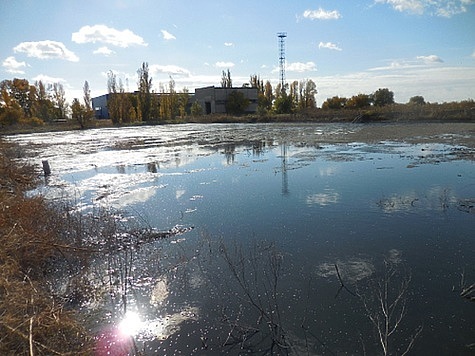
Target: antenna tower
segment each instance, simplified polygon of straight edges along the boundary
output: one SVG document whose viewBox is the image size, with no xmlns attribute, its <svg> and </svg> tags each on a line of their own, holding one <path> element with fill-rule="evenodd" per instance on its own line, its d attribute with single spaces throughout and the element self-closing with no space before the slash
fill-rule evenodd
<svg viewBox="0 0 475 356">
<path fill-rule="evenodd" d="M 285 38 L 287 37 L 287 33 L 285 32 L 279 32 L 277 35 L 279 39 L 279 58 L 280 76 L 281 90 L 285 90 Z"/>
</svg>

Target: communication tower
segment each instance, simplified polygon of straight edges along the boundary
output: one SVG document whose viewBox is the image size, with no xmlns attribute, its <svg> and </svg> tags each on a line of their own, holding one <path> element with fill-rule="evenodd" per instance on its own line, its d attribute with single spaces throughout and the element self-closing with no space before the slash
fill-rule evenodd
<svg viewBox="0 0 475 356">
<path fill-rule="evenodd" d="M 279 39 L 279 58 L 280 76 L 281 90 L 285 90 L 285 61 L 286 63 L 285 56 L 285 38 L 287 37 L 287 33 L 285 32 L 279 32 L 277 35 Z"/>
</svg>

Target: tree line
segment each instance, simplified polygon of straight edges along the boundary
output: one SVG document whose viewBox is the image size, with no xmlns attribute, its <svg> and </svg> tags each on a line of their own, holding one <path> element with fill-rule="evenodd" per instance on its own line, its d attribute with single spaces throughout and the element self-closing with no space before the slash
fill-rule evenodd
<svg viewBox="0 0 475 356">
<path fill-rule="evenodd" d="M 153 91 L 153 84 L 147 61 L 143 62 L 137 73 L 138 79 L 136 92 L 126 92 L 123 82 L 111 70 L 107 74 L 108 110 L 110 119 L 116 124 L 165 120 L 174 121 L 178 116 L 182 119 L 189 115 L 198 116 L 203 115 L 203 108 L 199 102 L 193 101 L 187 87 L 177 92 L 175 82 L 171 76 L 167 85 L 159 84 L 158 92 Z M 75 98 L 70 106 L 66 100 L 64 86 L 60 83 L 46 84 L 39 80 L 32 85 L 25 79 L 16 79 L 0 81 L 0 127 L 20 123 L 40 124 L 62 120 L 71 116 L 83 129 L 94 116 L 88 81 L 84 83 L 82 100 Z M 264 116 L 278 114 L 309 113 L 316 109 L 317 86 L 311 78 L 287 83 L 283 86 L 279 83 L 274 88 L 269 80 L 264 81 L 259 75 L 251 75 L 249 81 L 241 87 L 257 89 L 257 115 Z M 394 93 L 387 88 L 381 88 L 370 94 L 358 94 L 349 98 L 336 96 L 326 99 L 322 104 L 323 110 L 358 109 L 387 106 L 394 104 Z M 242 115 L 250 103 L 242 92 L 235 90 L 228 95 L 226 102 L 226 110 L 229 115 Z M 222 71 L 221 88 L 233 88 L 230 69 Z M 408 104 L 415 105 L 427 104 L 422 96 L 410 97 Z"/>
</svg>

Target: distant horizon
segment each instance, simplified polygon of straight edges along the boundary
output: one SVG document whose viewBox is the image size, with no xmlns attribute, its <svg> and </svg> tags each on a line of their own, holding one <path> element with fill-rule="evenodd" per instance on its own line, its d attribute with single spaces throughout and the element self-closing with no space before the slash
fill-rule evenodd
<svg viewBox="0 0 475 356">
<path fill-rule="evenodd" d="M 458 102 L 475 97 L 475 0 L 362 0 L 349 3 L 326 0 L 279 4 L 266 0 L 257 3 L 245 0 L 238 3 L 229 0 L 219 1 L 193 2 L 164 0 L 159 2 L 119 0 L 107 2 L 81 1 L 41 1 L 18 0 L 0 2 L 0 51 L 1 75 L 2 79 L 25 78 L 32 84 L 39 80 L 48 83 L 57 82 L 63 84 L 69 104 L 74 97 L 81 98 L 84 82 L 88 81 L 93 98 L 107 93 L 107 73 L 112 70 L 122 82 L 126 91 L 136 91 L 137 70 L 143 62 L 148 62 L 154 91 L 159 92 L 161 86 L 167 86 L 170 76 L 175 81 L 177 92 L 186 88 L 191 92 L 200 87 L 219 86 L 222 71 L 229 69 L 235 87 L 248 83 L 251 75 L 258 75 L 264 82 L 269 80 L 274 88 L 279 82 L 279 56 L 278 33 L 285 32 L 286 82 L 312 79 L 317 85 L 316 106 L 332 96 L 349 97 L 362 93 L 370 94 L 381 88 L 392 90 L 396 103 L 407 103 L 412 96 L 423 96 L 427 102 Z"/>
</svg>

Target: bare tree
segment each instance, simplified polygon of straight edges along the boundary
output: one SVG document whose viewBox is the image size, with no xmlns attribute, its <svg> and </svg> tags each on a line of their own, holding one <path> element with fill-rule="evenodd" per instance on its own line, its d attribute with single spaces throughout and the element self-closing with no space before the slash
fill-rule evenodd
<svg viewBox="0 0 475 356">
<path fill-rule="evenodd" d="M 369 292 L 362 294 L 358 291 L 358 295 L 363 303 L 367 316 L 375 328 L 378 338 L 379 343 L 382 349 L 383 355 L 393 354 L 392 349 L 394 343 L 391 342 L 402 324 L 407 312 L 407 293 L 411 280 L 410 274 L 405 274 L 401 273 L 401 267 L 395 262 L 389 259 L 385 259 L 384 263 L 385 267 L 384 275 L 379 281 L 375 281 L 375 285 L 370 286 Z M 414 345 L 415 341 L 422 331 L 422 326 L 419 326 L 410 337 L 409 341 L 401 355 L 407 355 Z"/>
</svg>

